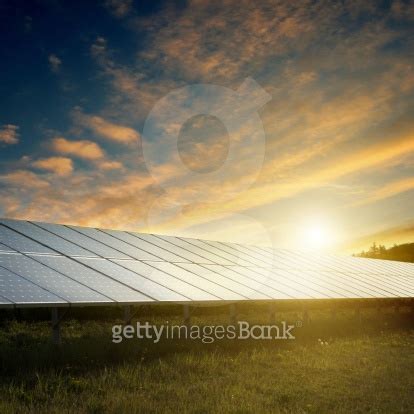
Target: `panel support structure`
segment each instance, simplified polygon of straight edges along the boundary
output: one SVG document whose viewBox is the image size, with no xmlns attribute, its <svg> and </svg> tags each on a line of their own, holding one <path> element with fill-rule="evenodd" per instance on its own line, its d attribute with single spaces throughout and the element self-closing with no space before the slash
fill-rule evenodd
<svg viewBox="0 0 414 414">
<path fill-rule="evenodd" d="M 53 344 L 58 345 L 62 344 L 61 343 L 60 322 L 58 309 L 59 308 L 55 307 L 51 309 L 52 323 L 52 338 Z"/>
</svg>

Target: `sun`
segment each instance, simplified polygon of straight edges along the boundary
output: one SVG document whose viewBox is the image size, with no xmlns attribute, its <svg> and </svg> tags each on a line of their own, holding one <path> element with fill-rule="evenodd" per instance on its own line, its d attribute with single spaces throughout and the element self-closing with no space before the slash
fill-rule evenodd
<svg viewBox="0 0 414 414">
<path fill-rule="evenodd" d="M 311 222 L 305 223 L 301 226 L 300 235 L 300 243 L 304 248 L 315 249 L 326 249 L 330 248 L 335 241 L 335 238 L 331 227 L 326 223 L 322 221 L 315 221 Z"/>
</svg>

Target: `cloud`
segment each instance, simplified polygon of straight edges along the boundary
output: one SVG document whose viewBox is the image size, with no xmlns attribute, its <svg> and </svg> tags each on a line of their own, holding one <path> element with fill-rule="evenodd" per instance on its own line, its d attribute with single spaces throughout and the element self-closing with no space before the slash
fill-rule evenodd
<svg viewBox="0 0 414 414">
<path fill-rule="evenodd" d="M 121 162 L 113 160 L 108 160 L 105 152 L 97 143 L 87 140 L 68 140 L 63 137 L 57 137 L 52 139 L 50 147 L 54 151 L 60 154 L 69 155 L 91 162 L 100 170 L 106 171 L 119 170 L 123 169 L 123 165 Z M 58 157 L 53 157 L 52 160 L 65 159 Z"/>
<path fill-rule="evenodd" d="M 99 169 L 106 170 L 118 170 L 123 168 L 123 164 L 121 162 L 117 161 L 116 161 L 105 160 L 101 161 L 97 164 Z"/>
<path fill-rule="evenodd" d="M 106 39 L 100 36 L 98 36 L 95 41 L 91 46 L 90 50 L 93 57 L 97 58 L 97 59 L 105 56 L 106 49 L 107 45 Z"/>
<path fill-rule="evenodd" d="M 59 176 L 67 176 L 73 172 L 73 163 L 70 158 L 62 157 L 51 157 L 42 159 L 35 161 L 32 165 L 36 168 L 52 172 Z"/>
<path fill-rule="evenodd" d="M 107 9 L 116 17 L 118 18 L 122 18 L 126 16 L 131 12 L 132 8 L 132 0 L 106 0 L 104 4 Z"/>
<path fill-rule="evenodd" d="M 76 122 L 80 125 L 92 131 L 97 135 L 103 137 L 112 141 L 124 144 L 138 143 L 140 139 L 140 134 L 132 128 L 110 122 L 99 116 L 93 115 L 88 115 L 83 113 L 79 110 L 75 110 L 73 115 Z"/>
<path fill-rule="evenodd" d="M 6 176 L 0 176 L 0 181 L 7 182 L 8 186 L 0 186 L 0 196 L 2 201 L 3 214 L 8 217 L 22 218 L 91 226 L 118 228 L 127 227 L 136 228 L 138 218 L 144 218 L 149 207 L 159 192 L 151 186 L 153 182 L 151 177 L 135 173 L 126 173 L 119 177 L 114 178 L 99 170 L 95 170 L 86 174 L 81 171 L 62 177 L 47 177 L 51 184 L 28 171 L 18 171 Z"/>
<path fill-rule="evenodd" d="M 59 72 L 60 68 L 62 64 L 62 60 L 55 55 L 56 54 L 53 54 L 49 55 L 48 59 L 51 71 L 55 73 Z"/>
<path fill-rule="evenodd" d="M 390 198 L 399 194 L 414 190 L 414 177 L 407 177 L 405 178 L 399 179 L 386 184 L 371 192 L 361 200 L 357 202 L 352 204 L 352 206 L 356 206 L 370 204 L 382 200 Z"/>
<path fill-rule="evenodd" d="M 10 145 L 17 144 L 19 141 L 19 136 L 18 131 L 19 127 L 15 125 L 9 124 L 7 124 L 0 128 L 0 143 L 7 144 L 5 145 Z"/>
<path fill-rule="evenodd" d="M 16 171 L 2 175 L 0 175 L 0 181 L 1 181 L 15 187 L 19 188 L 23 187 L 28 189 L 32 191 L 33 190 L 45 189 L 45 188 L 49 187 L 49 182 L 43 179 L 38 177 L 37 175 L 32 172 L 24 170 L 16 170 Z"/>
<path fill-rule="evenodd" d="M 68 140 L 63 137 L 57 137 L 51 140 L 51 148 L 56 152 L 61 154 L 72 155 L 79 158 L 93 161 L 102 159 L 106 156 L 103 150 L 97 143 L 87 140 Z"/>
<path fill-rule="evenodd" d="M 260 215 L 263 210 L 277 208 L 279 200 L 294 208 L 298 202 L 323 203 L 327 200 L 302 201 L 305 194 L 325 188 L 349 188 L 349 194 L 356 188 L 375 188 L 380 174 L 401 163 L 405 156 L 414 152 L 412 131 L 403 135 L 395 127 L 387 137 L 382 132 L 394 123 L 399 114 L 411 115 L 414 72 L 410 52 L 413 46 L 409 23 L 413 9 L 407 2 L 395 2 L 387 9 L 374 1 L 336 2 L 288 2 L 229 0 L 215 4 L 202 0 L 190 0 L 181 7 L 170 5 L 147 16 L 133 15 L 131 2 L 107 1 L 106 6 L 117 17 L 128 17 L 128 27 L 135 31 L 132 36 L 145 35 L 139 50 L 132 51 L 131 59 L 117 60 L 123 50 L 110 50 L 110 38 L 97 37 L 89 51 L 99 66 L 107 96 L 99 115 L 83 113 L 80 109 L 74 110 L 74 125 L 82 132 L 89 132 L 114 142 L 126 144 L 140 140 L 139 132 L 124 125 L 136 125 L 143 120 L 154 103 L 175 88 L 194 83 L 209 83 L 237 89 L 245 77 L 252 76 L 273 96 L 273 100 L 259 111 L 266 134 L 266 157 L 258 180 L 247 192 L 237 193 L 246 178 L 245 165 L 257 147 L 254 139 L 240 151 L 240 160 L 223 178 L 220 184 L 209 182 L 208 175 L 186 177 L 165 153 L 162 140 L 154 145 L 154 152 L 166 161 L 158 166 L 160 181 L 168 184 L 171 205 L 179 207 L 183 199 L 195 203 L 186 208 L 185 215 L 161 214 L 159 231 L 176 230 L 208 221 L 211 213 L 224 214 L 251 211 Z M 117 160 L 108 160 L 105 151 L 95 142 L 57 137 L 52 141 L 52 149 L 63 156 L 77 157 L 91 162 L 96 168 L 83 172 L 77 170 L 66 176 L 48 176 L 48 180 L 64 181 L 65 186 L 26 188 L 20 192 L 19 178 L 7 177 L 10 188 L 0 188 L 2 198 L 9 201 L 11 214 L 82 224 L 136 228 L 138 221 L 146 215 L 154 198 L 161 193 L 145 171 L 135 172 Z M 226 154 L 225 142 L 219 132 L 216 136 L 184 141 L 181 155 L 192 170 L 205 171 Z M 365 202 L 374 202 L 411 189 L 412 180 L 397 176 L 395 181 L 368 193 Z M 201 204 L 194 195 L 200 187 L 205 188 L 205 198 L 212 204 Z M 272 214 L 273 226 L 289 218 Z M 344 196 L 337 210 L 353 204 Z M 360 212 L 352 207 L 347 219 Z M 361 231 L 372 233 L 369 223 Z M 180 126 L 172 123 L 171 129 L 179 130 Z M 226 194 L 235 194 L 233 199 L 226 199 Z M 397 224 L 404 218 L 394 217 Z M 168 116 L 171 107 L 163 109 Z M 194 109 L 195 100 L 188 103 Z"/>
</svg>

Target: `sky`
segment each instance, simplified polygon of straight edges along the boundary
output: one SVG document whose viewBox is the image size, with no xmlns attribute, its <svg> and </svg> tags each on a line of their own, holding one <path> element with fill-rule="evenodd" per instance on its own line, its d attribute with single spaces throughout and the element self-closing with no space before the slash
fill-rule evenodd
<svg viewBox="0 0 414 414">
<path fill-rule="evenodd" d="M 1 1 L 0 6 L 0 217 L 188 236 L 238 242 L 268 244 L 283 248 L 315 248 L 352 253 L 368 248 L 374 241 L 388 246 L 414 241 L 414 1 L 260 1 L 226 0 L 218 2 L 199 0 L 174 2 L 118 0 L 74 2 L 42 1 Z"/>
</svg>

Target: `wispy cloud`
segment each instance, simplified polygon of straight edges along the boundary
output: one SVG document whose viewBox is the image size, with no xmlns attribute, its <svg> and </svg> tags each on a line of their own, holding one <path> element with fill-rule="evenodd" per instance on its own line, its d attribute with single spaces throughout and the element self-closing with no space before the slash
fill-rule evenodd
<svg viewBox="0 0 414 414">
<path fill-rule="evenodd" d="M 132 0 L 106 0 L 104 4 L 105 4 L 105 6 L 115 17 L 120 18 L 124 17 L 130 13 L 132 9 Z"/>
<path fill-rule="evenodd" d="M 98 36 L 95 41 L 91 46 L 90 50 L 91 54 L 94 58 L 98 59 L 105 56 L 106 49 L 107 45 L 106 39 L 104 37 Z"/>
<path fill-rule="evenodd" d="M 55 73 L 59 72 L 60 69 L 62 64 L 62 60 L 54 54 L 50 54 L 52 55 L 49 55 L 48 60 L 50 67 L 51 71 Z"/>
<path fill-rule="evenodd" d="M 364 197 L 359 201 L 352 203 L 353 206 L 357 206 L 369 204 L 373 203 L 393 197 L 402 193 L 408 192 L 414 190 L 414 177 L 407 177 L 405 178 L 399 179 L 388 183 L 366 194 L 364 194 Z"/>
<path fill-rule="evenodd" d="M 3 125 L 0 129 L 0 143 L 4 144 L 9 145 L 17 144 L 19 141 L 19 135 L 18 131 L 19 127 L 15 125 L 9 124 L 5 125 Z"/>
<path fill-rule="evenodd" d="M 84 113 L 79 110 L 75 110 L 73 114 L 74 119 L 77 124 L 91 131 L 96 135 L 121 144 L 127 144 L 138 143 L 140 139 L 140 134 L 132 128 L 117 124 L 109 121 L 97 115 L 89 115 Z"/>
</svg>

